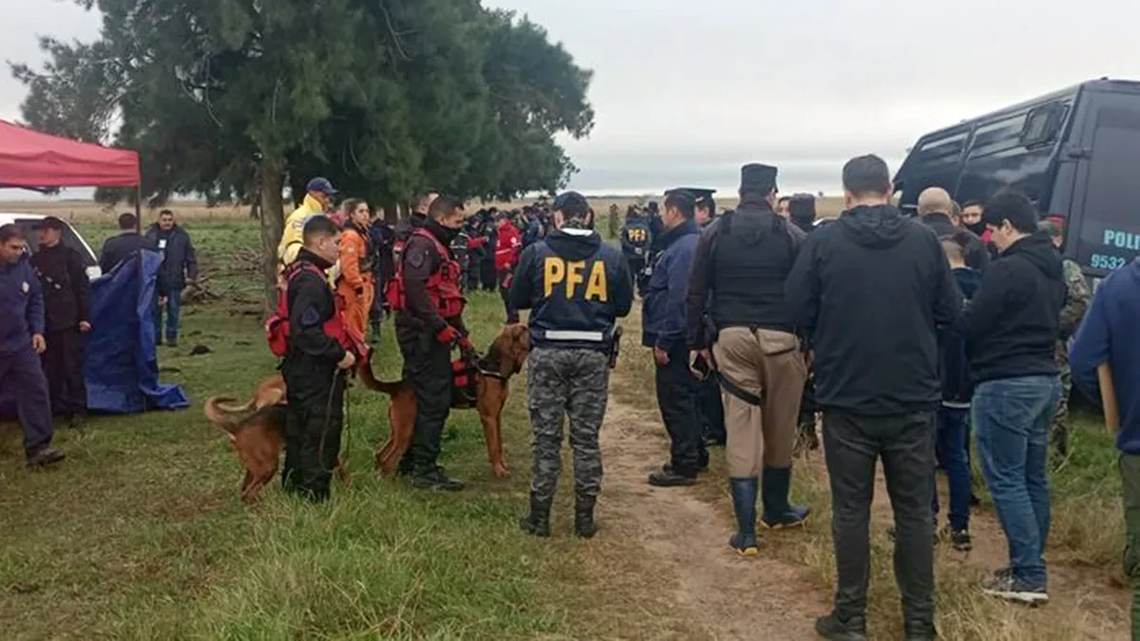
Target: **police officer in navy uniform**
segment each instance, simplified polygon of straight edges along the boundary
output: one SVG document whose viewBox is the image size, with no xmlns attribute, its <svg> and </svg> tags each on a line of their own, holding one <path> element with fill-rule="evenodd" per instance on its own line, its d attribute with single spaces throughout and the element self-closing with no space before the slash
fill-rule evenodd
<svg viewBox="0 0 1140 641">
<path fill-rule="evenodd" d="M 314 216 L 304 224 L 301 248 L 296 259 L 286 270 L 289 326 L 288 349 L 281 368 L 286 385 L 288 405 L 285 439 L 286 456 L 283 471 L 283 488 L 317 503 L 329 499 L 331 477 L 339 454 L 344 415 L 345 372 L 354 366 L 357 357 L 328 332 L 325 324 L 338 316 L 336 301 L 324 273 L 338 260 L 340 230 L 332 220 L 323 216 Z"/>
<path fill-rule="evenodd" d="M 37 467 L 56 463 L 64 459 L 63 453 L 50 447 L 53 431 L 49 393 L 39 357 L 46 349 L 43 296 L 40 282 L 29 263 L 25 238 L 16 225 L 0 225 L 0 388 L 5 392 L 4 396 L 14 400 L 19 421 L 24 431 L 24 446 L 28 467 Z"/>
<path fill-rule="evenodd" d="M 414 387 L 416 398 L 416 418 L 412 445 L 401 462 L 399 472 L 404 475 L 411 475 L 413 488 L 459 491 L 465 487 L 461 481 L 448 477 L 438 464 L 444 427 L 451 408 L 452 376 L 451 353 L 456 346 L 466 353 L 473 353 L 474 349 L 462 320 L 464 305 L 459 283 L 460 271 L 448 247 L 464 223 L 462 202 L 441 195 L 431 204 L 425 224 L 413 232 L 405 246 L 398 275 L 404 306 L 397 310 L 396 323 L 397 337 L 404 359 L 404 377 Z"/>
<path fill-rule="evenodd" d="M 649 476 L 649 484 L 660 487 L 672 487 L 694 484 L 698 474 L 708 463 L 708 454 L 704 444 L 697 408 L 697 381 L 690 369 L 689 355 L 686 340 L 686 298 L 693 257 L 700 233 L 694 221 L 696 204 L 693 195 L 685 190 L 674 190 L 667 193 L 662 214 L 663 228 L 660 245 L 661 252 L 655 264 L 644 296 L 642 345 L 652 349 L 655 366 L 656 395 L 663 421 L 671 442 L 669 462 Z"/>
<path fill-rule="evenodd" d="M 565 419 L 569 418 L 570 443 L 573 450 L 576 508 L 575 528 L 577 535 L 586 539 L 595 535 L 594 507 L 601 488 L 602 466 L 598 435 L 605 413 L 616 320 L 629 314 L 634 296 L 628 265 L 618 249 L 604 242 L 590 227 L 589 203 L 580 193 L 566 192 L 553 202 L 555 231 L 523 252 L 510 295 L 514 308 L 532 310 L 529 319 L 531 346 L 527 367 L 527 399 L 535 437 L 529 513 L 519 523 L 524 532 L 537 536 L 550 536 L 550 513 L 561 463 L 560 452 Z"/>
<path fill-rule="evenodd" d="M 638 291 L 643 293 L 645 285 L 643 275 L 648 257 L 652 237 L 650 232 L 649 219 L 641 214 L 636 208 L 631 208 L 627 213 L 626 221 L 620 232 L 620 236 L 623 254 L 628 262 L 631 273 L 636 282 Z"/>
<path fill-rule="evenodd" d="M 47 217 L 38 224 L 38 249 L 30 261 L 40 279 L 44 294 L 45 327 L 47 348 L 42 360 L 48 381 L 53 415 L 65 417 L 70 425 L 86 413 L 87 396 L 84 378 L 84 335 L 91 330 L 89 314 L 89 283 L 83 259 L 79 252 L 62 242 L 63 221 L 55 217 Z"/>
</svg>

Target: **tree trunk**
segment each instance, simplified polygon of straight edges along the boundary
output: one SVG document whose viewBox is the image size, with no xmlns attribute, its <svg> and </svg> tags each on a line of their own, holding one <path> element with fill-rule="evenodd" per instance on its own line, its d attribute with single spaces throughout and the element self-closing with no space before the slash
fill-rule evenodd
<svg viewBox="0 0 1140 641">
<path fill-rule="evenodd" d="M 399 217 L 399 207 L 394 203 L 384 205 L 384 220 L 390 224 L 395 224 Z"/>
<path fill-rule="evenodd" d="M 277 304 L 277 248 L 282 236 L 284 227 L 283 190 L 283 175 L 280 161 L 264 156 L 259 165 L 258 172 L 260 187 L 260 222 L 263 258 L 263 280 L 268 308 L 273 311 Z"/>
</svg>

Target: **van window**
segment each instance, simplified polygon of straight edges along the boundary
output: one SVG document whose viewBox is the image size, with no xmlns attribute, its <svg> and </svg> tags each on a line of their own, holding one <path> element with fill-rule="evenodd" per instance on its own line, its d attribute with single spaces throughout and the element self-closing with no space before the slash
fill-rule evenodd
<svg viewBox="0 0 1140 641">
<path fill-rule="evenodd" d="M 917 164 L 923 167 L 934 165 L 956 164 L 959 160 L 964 149 L 969 132 L 965 131 L 945 137 L 929 140 L 922 143 L 915 154 L 915 160 Z"/>
<path fill-rule="evenodd" d="M 969 156 L 971 159 L 1007 150 L 1021 145 L 1021 135 L 1025 125 L 1028 112 L 1012 116 L 980 126 L 975 132 Z"/>
<path fill-rule="evenodd" d="M 1140 249 L 1140 218 L 1135 209 L 1136 168 L 1140 166 L 1140 111 L 1122 108 L 1106 108 L 1101 109 L 1097 121 L 1089 170 L 1081 235 L 1082 246 L 1081 261 L 1087 267 L 1110 270 L 1124 266 Z"/>
<path fill-rule="evenodd" d="M 1030 111 L 1025 121 L 1024 128 L 1021 135 L 1021 143 L 1026 146 L 1032 146 L 1050 142 L 1056 137 L 1067 110 L 1066 106 L 1059 103 L 1052 103 L 1035 108 Z"/>
</svg>

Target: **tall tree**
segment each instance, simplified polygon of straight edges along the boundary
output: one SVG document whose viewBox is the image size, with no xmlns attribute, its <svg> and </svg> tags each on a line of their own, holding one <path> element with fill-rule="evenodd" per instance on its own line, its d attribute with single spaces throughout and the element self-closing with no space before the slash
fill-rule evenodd
<svg viewBox="0 0 1140 641">
<path fill-rule="evenodd" d="M 285 185 L 297 196 L 310 176 L 326 175 L 346 191 L 385 206 L 405 200 L 413 190 L 430 187 L 463 196 L 508 197 L 529 191 L 551 191 L 564 186 L 574 169 L 555 137 L 588 135 L 594 116 L 586 96 L 591 77 L 560 45 L 551 44 L 543 28 L 510 13 L 486 10 L 475 0 L 77 0 L 102 12 L 102 36 L 94 44 L 69 44 L 43 39 L 49 62 L 40 72 L 19 64 L 12 72 L 30 88 L 22 114 L 31 126 L 54 133 L 138 149 L 142 159 L 144 196 L 157 204 L 178 193 L 199 193 L 211 200 L 259 198 L 267 293 L 273 294 L 275 248 L 282 232 Z M 113 200 L 122 194 L 106 191 L 101 197 Z"/>
</svg>

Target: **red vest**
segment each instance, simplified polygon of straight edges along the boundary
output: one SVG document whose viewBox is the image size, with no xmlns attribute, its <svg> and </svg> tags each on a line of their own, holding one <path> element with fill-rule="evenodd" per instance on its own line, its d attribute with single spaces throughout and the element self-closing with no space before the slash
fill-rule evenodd
<svg viewBox="0 0 1140 641">
<path fill-rule="evenodd" d="M 310 262 L 298 260 L 287 267 L 284 276 L 286 284 L 280 293 L 277 309 L 268 319 L 265 326 L 267 341 L 274 356 L 283 357 L 288 353 L 288 341 L 290 333 L 290 326 L 288 304 L 288 288 L 294 278 L 301 273 L 306 271 L 318 276 L 322 281 L 326 281 L 326 273 Z M 335 308 L 332 318 L 325 322 L 322 328 L 323 333 L 334 339 L 359 360 L 367 357 L 369 349 L 362 336 L 345 322 L 343 297 L 333 293 Z"/>
<path fill-rule="evenodd" d="M 450 252 L 435 236 L 425 229 L 416 228 L 410 238 L 418 236 L 428 239 L 435 247 L 441 259 L 441 263 L 438 269 L 430 275 L 427 281 L 427 290 L 433 306 L 442 318 L 447 319 L 460 316 L 464 310 L 465 304 L 460 285 L 461 269 L 459 263 L 452 258 Z M 404 256 L 396 264 L 396 275 L 386 286 L 385 296 L 392 310 L 397 311 L 406 309 L 406 300 L 403 268 Z"/>
</svg>

